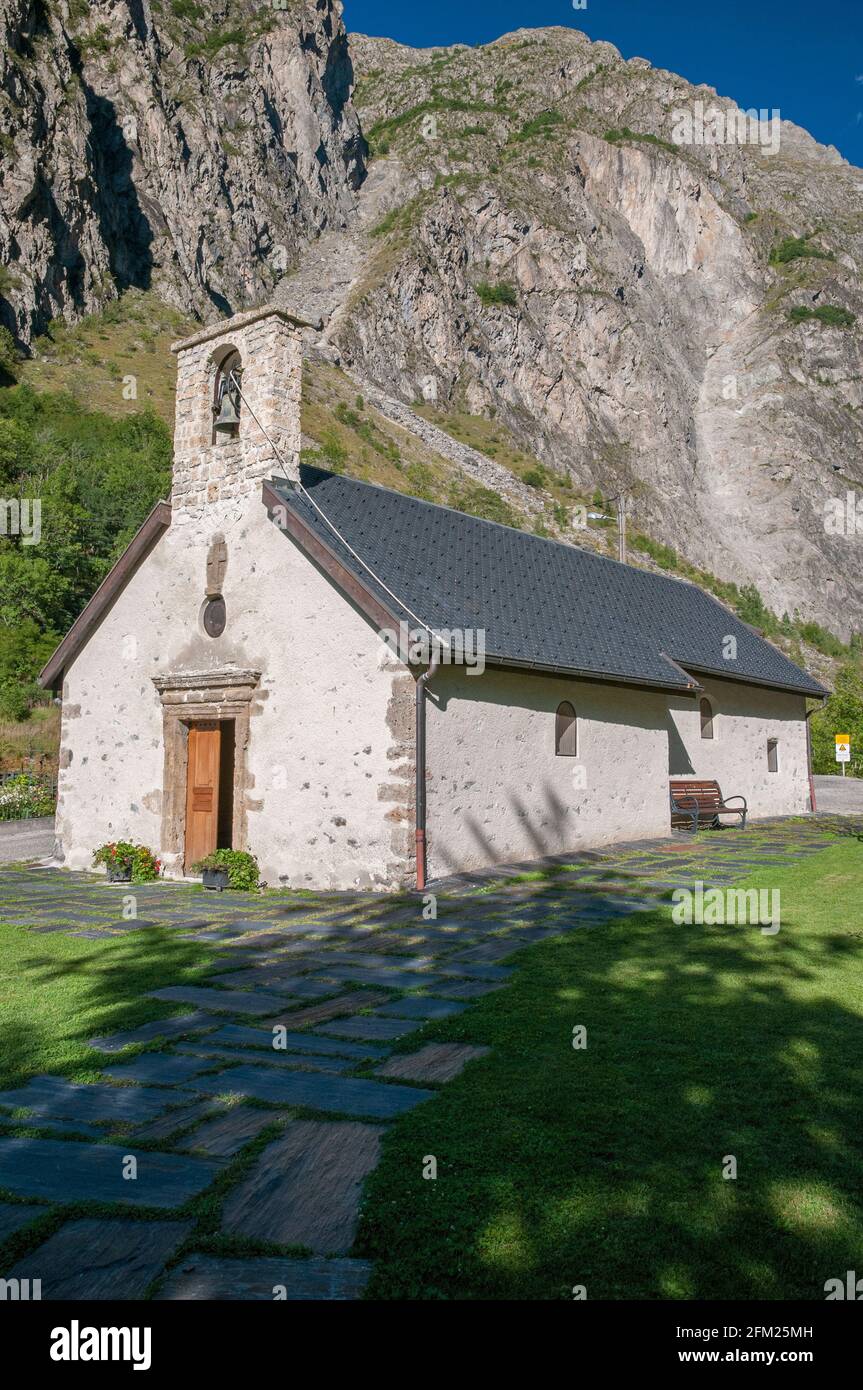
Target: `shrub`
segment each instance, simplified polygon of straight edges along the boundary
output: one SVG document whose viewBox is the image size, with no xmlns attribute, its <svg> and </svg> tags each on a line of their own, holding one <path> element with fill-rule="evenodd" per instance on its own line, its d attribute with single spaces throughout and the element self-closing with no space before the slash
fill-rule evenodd
<svg viewBox="0 0 863 1390">
<path fill-rule="evenodd" d="M 617 143 L 623 140 L 630 140 L 650 143 L 676 154 L 680 152 L 677 146 L 652 134 L 636 132 L 627 127 L 623 127 L 619 129 L 611 129 L 605 132 L 604 139 L 611 143 Z"/>
<path fill-rule="evenodd" d="M 20 358 L 14 339 L 10 331 L 4 326 L 0 324 L 0 379 L 14 380 L 16 376 Z"/>
<path fill-rule="evenodd" d="M 742 586 L 734 605 L 735 611 L 741 620 L 766 633 L 772 633 L 777 630 L 778 624 L 775 615 L 767 608 L 759 591 L 754 585 Z"/>
<path fill-rule="evenodd" d="M 202 56 L 208 59 L 215 59 L 223 48 L 232 46 L 238 48 L 242 48 L 248 43 L 248 36 L 246 31 L 239 27 L 225 30 L 214 29 L 203 42 L 196 42 L 188 44 L 185 49 L 185 54 L 187 58 Z"/>
<path fill-rule="evenodd" d="M 770 251 L 769 262 L 772 265 L 786 264 L 798 258 L 808 258 L 834 260 L 833 253 L 823 251 L 816 247 L 811 245 L 808 237 L 787 237 Z"/>
<path fill-rule="evenodd" d="M 522 481 L 528 486 L 539 489 L 544 487 L 546 483 L 546 476 L 542 469 L 538 468 L 533 468 L 525 471 L 522 475 Z"/>
<path fill-rule="evenodd" d="M 27 719 L 29 715 L 29 703 L 24 689 L 20 684 L 8 680 L 0 683 L 0 718 L 12 722 L 21 722 Z"/>
<path fill-rule="evenodd" d="M 816 622 L 810 621 L 799 624 L 799 636 L 810 645 L 814 647 L 823 654 L 834 657 L 841 657 L 845 652 L 845 646 L 840 639 Z"/>
<path fill-rule="evenodd" d="M 192 866 L 192 873 L 202 873 L 206 869 L 222 869 L 227 872 L 229 887 L 241 891 L 253 891 L 259 884 L 259 867 L 256 858 L 249 853 L 225 848 L 214 851 Z"/>
<path fill-rule="evenodd" d="M 788 318 L 794 323 L 799 323 L 811 320 L 816 320 L 828 326 L 837 327 L 851 327 L 856 320 L 856 316 L 851 312 L 839 306 L 829 305 L 823 305 L 813 309 L 807 306 L 797 306 L 788 312 Z"/>
<path fill-rule="evenodd" d="M 476 287 L 476 292 L 482 304 L 487 307 L 499 304 L 514 306 L 518 303 L 516 291 L 512 285 L 504 282 L 493 285 L 486 282 L 480 282 Z"/>
<path fill-rule="evenodd" d="M 111 869 L 121 872 L 131 871 L 131 883 L 142 883 L 154 881 L 160 876 L 161 864 L 150 849 L 143 845 L 124 841 L 106 843 L 93 851 L 93 866 L 104 865 L 107 871 Z"/>
<path fill-rule="evenodd" d="M 448 505 L 455 509 L 479 518 L 516 528 L 519 526 L 519 518 L 506 500 L 500 494 L 473 481 L 465 479 L 452 484 L 448 497 Z"/>
<path fill-rule="evenodd" d="M 401 212 L 400 208 L 393 208 L 371 229 L 370 235 L 375 238 L 384 236 L 394 229 L 398 224 Z"/>
<path fill-rule="evenodd" d="M 632 539 L 633 548 L 651 556 L 660 567 L 667 570 L 677 569 L 679 561 L 676 550 L 672 547 L 656 542 L 645 536 L 635 535 Z"/>
<path fill-rule="evenodd" d="M 348 452 L 334 431 L 323 431 L 321 438 L 321 448 L 330 470 L 334 472 L 340 472 L 348 460 Z"/>
<path fill-rule="evenodd" d="M 52 787 L 46 780 L 27 773 L 23 773 L 6 779 L 0 786 L 0 819 L 6 820 L 52 815 L 56 806 Z"/>
<path fill-rule="evenodd" d="M 526 122 L 516 136 L 517 140 L 523 141 L 551 130 L 552 127 L 563 123 L 564 118 L 558 111 L 550 110 L 541 113 L 536 117 Z"/>
</svg>

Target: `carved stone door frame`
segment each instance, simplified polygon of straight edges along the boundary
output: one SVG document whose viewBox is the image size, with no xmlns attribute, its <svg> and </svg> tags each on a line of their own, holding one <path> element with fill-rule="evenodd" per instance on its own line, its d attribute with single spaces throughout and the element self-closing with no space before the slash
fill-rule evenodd
<svg viewBox="0 0 863 1390">
<path fill-rule="evenodd" d="M 247 670 L 223 671 L 201 673 L 169 673 L 152 678 L 162 702 L 164 761 L 160 856 L 169 874 L 182 875 L 185 851 L 185 827 L 188 757 L 188 731 L 190 724 L 203 721 L 233 720 L 235 727 L 232 839 L 234 849 L 247 849 L 247 816 L 246 812 L 247 760 L 251 703 L 259 685 L 260 672 Z"/>
</svg>

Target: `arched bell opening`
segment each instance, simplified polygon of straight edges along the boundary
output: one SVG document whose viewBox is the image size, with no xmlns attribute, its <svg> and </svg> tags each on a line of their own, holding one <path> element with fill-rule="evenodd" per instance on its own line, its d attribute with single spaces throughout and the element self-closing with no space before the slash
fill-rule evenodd
<svg viewBox="0 0 863 1390">
<path fill-rule="evenodd" d="M 213 444 L 227 444 L 238 438 L 240 430 L 242 401 L 241 395 L 242 365 L 239 353 L 231 348 L 217 366 L 215 377 L 213 404 Z"/>
</svg>

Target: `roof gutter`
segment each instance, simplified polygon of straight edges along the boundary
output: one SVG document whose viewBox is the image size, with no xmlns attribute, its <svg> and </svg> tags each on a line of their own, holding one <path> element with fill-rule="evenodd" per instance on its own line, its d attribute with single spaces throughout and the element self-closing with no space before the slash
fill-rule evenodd
<svg viewBox="0 0 863 1390">
<path fill-rule="evenodd" d="M 689 672 L 707 676 L 713 680 L 721 680 L 785 692 L 813 699 L 825 699 L 831 692 L 813 680 L 815 689 L 800 685 L 761 678 L 736 672 L 719 672 L 687 662 L 685 669 Z"/>
<path fill-rule="evenodd" d="M 424 890 L 427 881 L 426 848 L 426 749 L 425 726 L 425 702 L 426 686 L 439 669 L 439 661 L 433 660 L 425 672 L 419 675 L 416 682 L 415 747 L 415 791 L 416 799 L 415 822 L 416 864 L 416 884 L 419 891 Z"/>
<path fill-rule="evenodd" d="M 525 670 L 539 674 L 576 679 L 595 683 L 627 686 L 638 689 L 693 696 L 704 688 L 697 682 L 687 677 L 686 683 L 670 681 L 666 682 L 640 677 L 632 677 L 616 673 L 564 666 L 557 664 L 485 653 L 485 665 L 507 669 Z"/>
</svg>

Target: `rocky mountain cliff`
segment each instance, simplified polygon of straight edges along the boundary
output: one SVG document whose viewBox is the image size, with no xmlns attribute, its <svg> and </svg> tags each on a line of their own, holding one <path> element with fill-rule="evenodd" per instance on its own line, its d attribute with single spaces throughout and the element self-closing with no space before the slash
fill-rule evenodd
<svg viewBox="0 0 863 1390">
<path fill-rule="evenodd" d="M 267 298 L 277 280 L 296 263 L 301 247 L 328 226 L 344 224 L 354 208 L 354 192 L 364 176 L 365 146 L 351 102 L 352 72 L 339 4 L 329 0 L 283 0 L 279 7 L 250 0 L 218 0 L 205 6 L 190 0 L 0 0 L 0 260 L 7 270 L 0 283 L 2 321 L 24 343 L 55 317 L 75 318 L 95 310 L 129 286 L 153 290 L 177 308 L 206 315 L 241 308 Z"/>
<path fill-rule="evenodd" d="M 733 103 L 569 29 L 519 31 L 482 48 L 407 49 L 385 39 L 351 38 L 351 52 L 359 83 L 354 100 L 374 155 L 399 163 L 402 206 L 378 227 L 377 248 L 334 335 L 344 361 L 405 399 L 432 394 L 443 407 L 496 415 L 531 452 L 584 487 L 629 491 L 632 523 L 727 580 L 754 582 L 776 612 L 799 610 L 844 633 L 863 626 L 863 537 L 825 532 L 825 505 L 862 483 L 863 174 L 793 124 L 743 129 L 760 143 L 676 144 L 677 112 L 736 111 Z"/>
<path fill-rule="evenodd" d="M 520 31 L 478 48 L 409 49 L 385 38 L 346 37 L 335 0 L 284 0 L 285 9 L 229 0 L 207 9 L 188 0 L 0 0 L 3 117 L 0 154 L 0 312 L 23 344 L 55 315 L 76 319 L 133 285 L 206 318 L 273 298 L 325 325 L 309 349 L 338 363 L 403 428 L 428 433 L 412 405 L 436 422 L 490 419 L 554 480 L 566 475 L 579 496 L 627 491 L 630 525 L 723 579 L 756 586 L 772 609 L 815 619 L 842 635 L 863 627 L 862 537 L 824 527 L 827 504 L 861 488 L 863 174 L 794 125 L 746 125 L 726 143 L 678 143 L 680 114 L 736 113 L 733 103 L 567 28 Z M 515 487 L 530 514 L 531 468 Z"/>
</svg>

